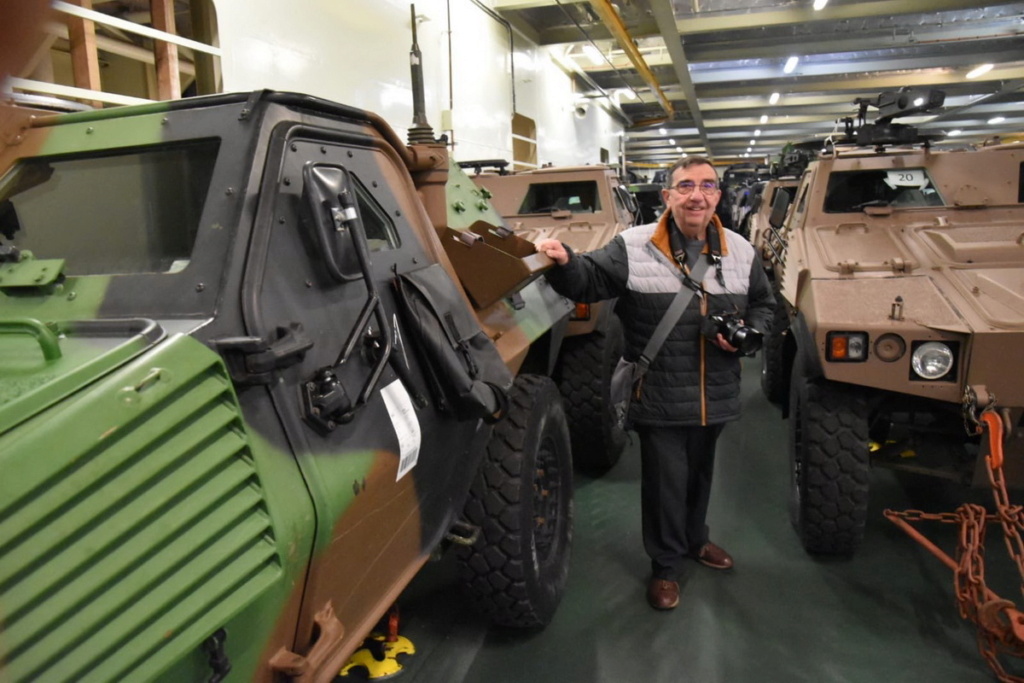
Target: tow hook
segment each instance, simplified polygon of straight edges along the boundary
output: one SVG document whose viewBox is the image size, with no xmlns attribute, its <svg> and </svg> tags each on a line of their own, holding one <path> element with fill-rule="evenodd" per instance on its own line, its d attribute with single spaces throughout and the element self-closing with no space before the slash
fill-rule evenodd
<svg viewBox="0 0 1024 683">
<path fill-rule="evenodd" d="M 481 532 L 480 527 L 469 523 L 463 520 L 455 520 L 449 530 L 445 535 L 446 540 L 457 545 L 468 546 L 474 545 L 477 541 Z"/>
<path fill-rule="evenodd" d="M 981 414 L 984 410 L 992 408 L 996 402 L 995 394 L 989 392 L 985 385 L 965 385 L 962 399 L 962 412 L 965 429 L 969 435 L 981 434 L 983 430 L 981 419 Z"/>
</svg>

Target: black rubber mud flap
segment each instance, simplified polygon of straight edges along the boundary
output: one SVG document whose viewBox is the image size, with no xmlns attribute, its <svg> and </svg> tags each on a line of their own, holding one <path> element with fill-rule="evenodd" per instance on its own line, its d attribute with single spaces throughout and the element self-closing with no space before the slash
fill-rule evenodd
<svg viewBox="0 0 1024 683">
<path fill-rule="evenodd" d="M 590 334 L 565 338 L 559 363 L 558 385 L 564 400 L 569 423 L 574 465 L 590 476 L 601 476 L 618 463 L 627 442 L 626 431 L 617 426 L 609 394 L 612 371 L 622 354 L 623 340 L 621 324 L 617 316 L 611 315 L 603 329 L 598 329 Z"/>
<path fill-rule="evenodd" d="M 808 379 L 798 353 L 790 385 L 789 443 L 791 480 L 790 518 L 806 551 L 813 554 L 852 555 L 863 539 L 868 506 L 870 478 L 870 457 L 868 445 L 868 405 L 855 390 L 823 379 Z"/>
<path fill-rule="evenodd" d="M 549 623 L 562 596 L 567 581 L 573 522 L 572 462 L 567 425 L 558 390 L 549 378 L 537 375 L 519 375 L 511 389 L 508 416 L 497 424 L 465 507 L 465 519 L 482 529 L 475 544 L 458 550 L 462 574 L 471 593 L 493 624 L 515 627 L 540 627 Z"/>
</svg>

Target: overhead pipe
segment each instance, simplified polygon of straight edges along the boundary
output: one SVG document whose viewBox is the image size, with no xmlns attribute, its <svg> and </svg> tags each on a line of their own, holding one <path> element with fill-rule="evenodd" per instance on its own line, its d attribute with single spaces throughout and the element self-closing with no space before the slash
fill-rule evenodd
<svg viewBox="0 0 1024 683">
<path fill-rule="evenodd" d="M 514 63 L 515 59 L 514 50 L 513 30 L 511 24 L 492 9 L 478 0 L 470 0 L 478 8 L 500 24 L 506 29 L 508 36 L 510 65 L 511 71 L 511 81 L 512 113 L 516 114 L 515 68 Z M 449 65 L 451 68 L 451 61 L 449 58 Z"/>
<path fill-rule="evenodd" d="M 667 117 L 671 117 L 674 112 L 673 106 L 661 88 L 660 85 L 636 46 L 632 38 L 617 12 L 608 0 L 589 0 L 590 4 L 614 37 L 618 40 L 625 52 L 643 80 L 652 89 L 665 112 Z"/>
</svg>

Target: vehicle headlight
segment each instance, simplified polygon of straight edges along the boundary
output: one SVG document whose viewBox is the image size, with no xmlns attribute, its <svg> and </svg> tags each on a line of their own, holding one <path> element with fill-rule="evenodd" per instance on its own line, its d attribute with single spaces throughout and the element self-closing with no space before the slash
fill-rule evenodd
<svg viewBox="0 0 1024 683">
<path fill-rule="evenodd" d="M 928 380 L 935 380 L 943 377 L 952 369 L 955 357 L 949 346 L 943 343 L 931 341 L 923 343 L 916 347 L 912 354 L 911 364 L 914 372 L 919 376 Z"/>
</svg>

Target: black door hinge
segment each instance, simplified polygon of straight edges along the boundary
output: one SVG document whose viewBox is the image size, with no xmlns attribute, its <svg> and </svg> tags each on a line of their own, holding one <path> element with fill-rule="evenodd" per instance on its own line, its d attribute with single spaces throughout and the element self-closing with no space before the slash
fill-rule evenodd
<svg viewBox="0 0 1024 683">
<path fill-rule="evenodd" d="M 225 679 L 232 667 L 224 646 L 227 636 L 225 628 L 220 628 L 210 636 L 203 642 L 202 647 L 208 658 L 208 664 L 212 671 L 212 676 L 208 679 L 208 683 L 219 683 Z"/>
</svg>

